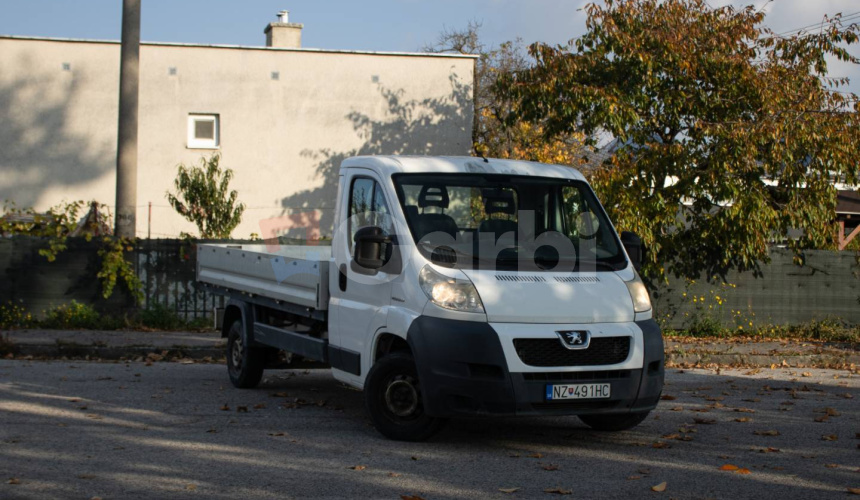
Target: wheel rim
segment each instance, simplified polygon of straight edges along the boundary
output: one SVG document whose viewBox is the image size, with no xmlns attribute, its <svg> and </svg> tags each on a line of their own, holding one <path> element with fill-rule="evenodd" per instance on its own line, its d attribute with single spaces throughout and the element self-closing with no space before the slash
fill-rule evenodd
<svg viewBox="0 0 860 500">
<path fill-rule="evenodd" d="M 237 338 L 233 343 L 231 351 L 231 357 L 233 368 L 237 371 L 241 370 L 242 366 L 243 352 L 243 344 L 241 338 Z"/>
<path fill-rule="evenodd" d="M 417 387 L 417 380 L 412 377 L 399 377 L 390 381 L 387 385 L 384 398 L 387 410 L 397 417 L 404 418 L 413 416 L 417 413 L 419 405 L 419 395 Z"/>
</svg>

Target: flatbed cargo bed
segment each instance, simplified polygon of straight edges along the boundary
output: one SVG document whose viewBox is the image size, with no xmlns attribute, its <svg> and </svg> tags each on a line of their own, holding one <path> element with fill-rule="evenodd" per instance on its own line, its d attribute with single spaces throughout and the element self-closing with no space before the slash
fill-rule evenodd
<svg viewBox="0 0 860 500">
<path fill-rule="evenodd" d="M 329 297 L 328 284 L 331 246 L 289 245 L 268 246 L 264 244 L 239 245 L 221 244 L 202 244 L 198 246 L 197 265 L 197 277 L 200 282 L 234 291 L 255 295 L 319 310 L 327 310 Z"/>
</svg>

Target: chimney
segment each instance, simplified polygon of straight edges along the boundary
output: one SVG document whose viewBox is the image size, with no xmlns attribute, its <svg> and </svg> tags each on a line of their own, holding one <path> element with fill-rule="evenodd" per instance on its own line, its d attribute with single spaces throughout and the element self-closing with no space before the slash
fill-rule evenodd
<svg viewBox="0 0 860 500">
<path fill-rule="evenodd" d="M 289 11 L 283 10 L 277 13 L 277 21 L 269 24 L 264 31 L 266 35 L 266 47 L 289 48 L 301 48 L 301 32 L 303 28 L 303 24 L 289 22 Z"/>
</svg>

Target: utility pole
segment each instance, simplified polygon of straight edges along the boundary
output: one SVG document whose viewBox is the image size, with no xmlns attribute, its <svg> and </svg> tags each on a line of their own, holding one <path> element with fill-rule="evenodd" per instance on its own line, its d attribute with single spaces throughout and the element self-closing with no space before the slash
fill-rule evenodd
<svg viewBox="0 0 860 500">
<path fill-rule="evenodd" d="M 115 236 L 133 238 L 136 233 L 137 174 L 138 152 L 138 120 L 140 32 L 141 20 L 141 0 L 123 0 L 121 51 L 120 87 L 117 154 L 116 205 Z"/>
</svg>

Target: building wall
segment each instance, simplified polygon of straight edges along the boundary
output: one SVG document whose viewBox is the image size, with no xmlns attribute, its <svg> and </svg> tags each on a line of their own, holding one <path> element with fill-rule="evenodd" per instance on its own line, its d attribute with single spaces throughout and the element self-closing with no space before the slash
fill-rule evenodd
<svg viewBox="0 0 860 500">
<path fill-rule="evenodd" d="M 190 113 L 219 114 L 222 165 L 235 171 L 233 186 L 247 207 L 243 221 L 232 236 L 242 238 L 261 231 L 259 222 L 291 215 L 293 221 L 320 219 L 323 235 L 330 233 L 339 163 L 344 157 L 361 154 L 468 154 L 471 143 L 473 59 L 460 57 L 201 46 L 146 44 L 141 46 L 141 72 L 137 235 L 146 237 L 150 220 L 152 237 L 172 236 L 197 230 L 169 207 L 164 194 L 173 188 L 177 163 L 194 163 L 216 151 L 187 148 L 187 120 Z M 95 200 L 114 206 L 119 64 L 119 43 L 0 38 L 0 181 L 0 199 L 43 210 L 64 200 Z"/>
</svg>

